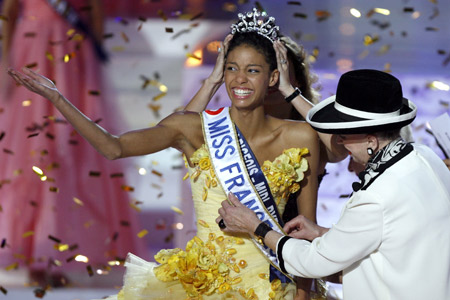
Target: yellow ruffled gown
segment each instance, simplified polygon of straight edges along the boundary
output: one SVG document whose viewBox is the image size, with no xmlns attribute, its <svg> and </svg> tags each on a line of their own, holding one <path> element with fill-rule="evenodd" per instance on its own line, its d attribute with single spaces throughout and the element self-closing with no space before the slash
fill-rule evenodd
<svg viewBox="0 0 450 300">
<path fill-rule="evenodd" d="M 172 249 L 162 250 L 154 257 L 157 263 L 144 261 L 136 256 L 129 254 L 125 265 L 127 269 L 124 279 L 124 285 L 119 294 L 107 299 L 131 300 L 166 299 L 293 299 L 296 291 L 295 283 L 281 284 L 279 279 L 269 283 L 269 261 L 258 249 L 248 235 L 232 235 L 224 233 L 220 230 L 215 221 L 218 215 L 218 210 L 226 196 L 214 174 L 206 148 L 203 146 L 195 152 L 191 159 L 195 166 L 189 169 L 189 173 L 197 222 L 197 235 L 187 245 L 185 250 L 179 249 Z M 272 162 L 265 162 L 262 167 L 273 193 L 277 200 L 277 204 L 282 214 L 290 192 L 295 192 L 299 187 L 298 183 L 303 177 L 303 173 L 307 168 L 307 161 L 302 157 L 309 150 L 293 148 L 287 150 Z M 284 182 L 288 184 L 283 186 L 280 182 Z"/>
</svg>

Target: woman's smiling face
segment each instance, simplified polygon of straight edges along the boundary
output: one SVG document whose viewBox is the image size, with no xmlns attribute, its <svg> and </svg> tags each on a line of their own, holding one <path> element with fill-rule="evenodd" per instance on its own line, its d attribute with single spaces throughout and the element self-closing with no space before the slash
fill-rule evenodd
<svg viewBox="0 0 450 300">
<path fill-rule="evenodd" d="M 264 55 L 251 46 L 243 44 L 238 46 L 228 53 L 225 66 L 224 80 L 228 94 L 234 106 L 242 108 L 251 108 L 262 105 L 269 86 L 274 86 L 278 79 L 278 71 L 270 72 L 270 67 L 265 58 Z"/>
</svg>

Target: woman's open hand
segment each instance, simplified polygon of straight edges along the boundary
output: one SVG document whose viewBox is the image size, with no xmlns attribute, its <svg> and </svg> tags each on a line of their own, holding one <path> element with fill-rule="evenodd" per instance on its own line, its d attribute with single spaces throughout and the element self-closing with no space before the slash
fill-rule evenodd
<svg viewBox="0 0 450 300">
<path fill-rule="evenodd" d="M 45 77 L 27 68 L 23 68 L 23 73 L 22 73 L 10 68 L 7 73 L 18 83 L 22 85 L 31 91 L 44 97 L 52 102 L 56 101 L 61 95 L 52 81 Z"/>
<path fill-rule="evenodd" d="M 289 61 L 286 48 L 283 43 L 279 40 L 274 42 L 274 49 L 276 53 L 277 63 L 277 68 L 279 72 L 279 83 L 278 88 L 284 97 L 288 96 L 294 92 L 294 88 L 291 83 L 290 78 L 290 74 Z"/>
<path fill-rule="evenodd" d="M 221 45 L 221 46 L 218 50 L 218 54 L 214 68 L 207 80 L 214 84 L 220 85 L 222 84 L 224 80 L 224 76 L 225 58 L 228 48 L 229 43 L 233 37 L 233 35 L 232 34 L 228 34 Z"/>
</svg>

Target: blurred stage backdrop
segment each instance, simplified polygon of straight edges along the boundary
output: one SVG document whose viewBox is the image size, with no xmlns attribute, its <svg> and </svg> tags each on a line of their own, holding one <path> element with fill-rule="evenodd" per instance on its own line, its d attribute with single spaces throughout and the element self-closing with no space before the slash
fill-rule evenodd
<svg viewBox="0 0 450 300">
<path fill-rule="evenodd" d="M 334 94 L 340 74 L 352 69 L 371 68 L 390 72 L 401 80 L 405 97 L 413 101 L 418 107 L 418 116 L 412 126 L 414 140 L 431 146 L 439 156 L 444 157 L 431 134 L 427 132 L 427 121 L 449 112 L 450 92 L 450 12 L 448 0 L 380 0 L 376 1 L 320 0 L 289 1 L 277 0 L 245 1 L 194 0 L 104 0 L 107 19 L 104 45 L 111 55 L 111 62 L 103 68 L 117 99 L 116 103 L 126 120 L 125 131 L 153 125 L 188 102 L 211 71 L 217 54 L 213 43 L 223 40 L 238 12 L 250 11 L 254 6 L 263 9 L 276 18 L 282 32 L 305 46 L 313 69 L 320 79 L 316 85 L 324 99 Z M 172 149 L 144 157 L 127 159 L 127 180 L 135 209 L 140 210 L 140 235 L 145 241 L 149 251 L 149 259 L 161 248 L 183 247 L 196 231 L 189 185 L 182 181 L 186 171 L 182 157 L 178 151 Z M 357 176 L 347 171 L 348 158 L 342 162 L 326 166 L 328 173 L 319 189 L 318 222 L 328 227 L 338 219 L 342 205 L 351 191 L 351 184 Z M 211 102 L 210 109 L 228 105 L 226 93 L 222 87 Z"/>
</svg>

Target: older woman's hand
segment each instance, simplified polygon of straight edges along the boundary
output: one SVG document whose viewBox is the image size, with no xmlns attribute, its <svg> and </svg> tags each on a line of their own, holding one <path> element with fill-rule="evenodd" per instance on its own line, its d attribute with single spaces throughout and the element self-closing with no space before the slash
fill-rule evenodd
<svg viewBox="0 0 450 300">
<path fill-rule="evenodd" d="M 256 228 L 261 222 L 254 212 L 240 202 L 234 194 L 230 193 L 229 192 L 228 199 L 222 202 L 222 207 L 218 211 L 220 215 L 216 220 L 216 223 L 220 225 L 219 223 L 223 220 L 225 227 L 223 228 L 221 226 L 221 230 L 225 232 L 246 233 L 252 234 Z"/>
<path fill-rule="evenodd" d="M 283 230 L 290 236 L 299 239 L 305 239 L 311 241 L 316 238 L 321 236 L 329 230 L 328 228 L 322 227 L 313 222 L 302 215 L 300 215 L 285 224 Z"/>
</svg>

